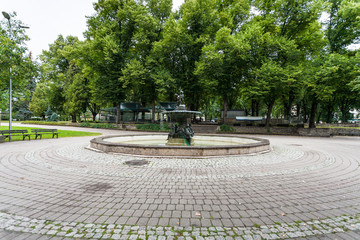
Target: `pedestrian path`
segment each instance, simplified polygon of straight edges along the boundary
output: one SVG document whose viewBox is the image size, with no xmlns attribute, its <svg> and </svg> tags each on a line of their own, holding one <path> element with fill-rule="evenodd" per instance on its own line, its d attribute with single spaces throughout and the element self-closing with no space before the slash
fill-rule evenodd
<svg viewBox="0 0 360 240">
<path fill-rule="evenodd" d="M 350 137 L 324 138 L 313 138 L 281 136 L 260 136 L 271 140 L 272 151 L 264 154 L 201 159 L 161 158 L 149 158 L 99 153 L 87 149 L 91 137 L 50 139 L 38 141 L 23 141 L 0 144 L 0 239 L 178 239 L 291 239 L 295 238 L 314 239 L 360 239 L 360 138 Z M 107 134 L 128 134 L 124 131 L 96 129 Z M 128 165 L 133 160 L 145 160 L 147 164 L 140 166 Z"/>
</svg>

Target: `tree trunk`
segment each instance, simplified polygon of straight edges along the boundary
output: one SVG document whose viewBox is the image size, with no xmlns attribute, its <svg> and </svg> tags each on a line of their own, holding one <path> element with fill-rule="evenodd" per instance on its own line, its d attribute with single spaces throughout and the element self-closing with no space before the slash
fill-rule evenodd
<svg viewBox="0 0 360 240">
<path fill-rule="evenodd" d="M 333 107 L 331 103 L 329 102 L 327 105 L 327 110 L 326 115 L 327 113 L 326 118 L 326 123 L 330 123 L 332 122 L 333 112 Z"/>
<path fill-rule="evenodd" d="M 94 104 L 89 104 L 89 110 L 90 110 L 92 114 L 92 118 L 94 122 L 96 121 L 96 117 L 99 112 L 100 112 L 100 108 L 97 104 L 93 103 Z"/>
<path fill-rule="evenodd" d="M 116 124 L 120 124 L 120 104 L 117 105 L 116 114 Z"/>
<path fill-rule="evenodd" d="M 152 103 L 152 111 L 151 122 L 154 123 L 155 123 L 155 100 L 153 100 Z"/>
<path fill-rule="evenodd" d="M 322 113 L 321 110 L 317 116 L 317 118 L 316 123 L 320 123 Z"/>
<path fill-rule="evenodd" d="M 340 105 L 340 109 L 342 114 L 342 118 L 340 119 L 342 119 L 342 123 L 348 122 L 347 121 L 347 117 L 346 115 L 348 111 L 348 109 L 347 105 L 343 103 L 343 104 Z"/>
<path fill-rule="evenodd" d="M 291 117 L 291 112 L 292 106 L 294 99 L 294 97 L 292 93 L 288 93 L 290 94 L 288 98 L 288 102 L 285 102 L 284 104 L 284 108 L 285 114 L 284 112 L 285 118 L 286 120 L 286 117 L 289 121 Z"/>
<path fill-rule="evenodd" d="M 223 123 L 224 125 L 226 122 L 227 115 L 227 111 L 228 105 L 227 107 L 227 102 L 226 98 L 224 98 L 223 109 L 224 107 L 223 112 L 223 121 L 222 119 Z"/>
<path fill-rule="evenodd" d="M 300 110 L 301 108 L 300 104 L 297 104 L 296 107 L 296 115 L 299 119 L 300 114 Z"/>
<path fill-rule="evenodd" d="M 317 99 L 314 99 L 312 103 L 311 108 L 309 123 L 309 128 L 316 128 L 315 122 L 316 118 L 317 107 L 318 107 Z"/>
<path fill-rule="evenodd" d="M 307 108 L 305 100 L 303 100 L 302 109 L 303 107 L 303 118 L 304 116 L 303 122 L 306 123 L 308 122 L 308 115 Z"/>
<path fill-rule="evenodd" d="M 72 123 L 76 123 L 76 115 L 71 115 L 72 121 Z"/>
<path fill-rule="evenodd" d="M 255 114 L 256 109 L 255 111 L 256 107 L 256 100 L 254 99 L 252 99 L 251 106 L 251 116 L 257 116 L 255 115 L 256 113 Z"/>
<path fill-rule="evenodd" d="M 342 123 L 346 123 L 347 121 L 347 116 L 346 115 L 348 111 L 344 109 L 340 112 L 342 112 Z"/>
<path fill-rule="evenodd" d="M 271 101 L 268 105 L 267 114 L 266 120 L 265 127 L 270 127 L 271 116 L 273 108 L 275 101 Z"/>
</svg>

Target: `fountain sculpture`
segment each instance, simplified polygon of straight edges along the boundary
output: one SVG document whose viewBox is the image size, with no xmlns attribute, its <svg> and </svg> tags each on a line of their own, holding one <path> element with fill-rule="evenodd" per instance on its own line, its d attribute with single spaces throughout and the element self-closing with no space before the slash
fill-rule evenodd
<svg viewBox="0 0 360 240">
<path fill-rule="evenodd" d="M 177 98 L 177 105 L 174 111 L 166 111 L 162 113 L 165 114 L 169 117 L 172 124 L 172 129 L 168 136 L 166 145 L 181 146 L 189 146 L 193 144 L 193 140 L 194 132 L 192 128 L 190 123 L 191 117 L 195 114 L 201 114 L 197 111 L 190 111 L 186 110 L 185 106 L 183 103 L 183 98 L 184 96 L 181 90 L 180 94 L 176 94 Z"/>
</svg>

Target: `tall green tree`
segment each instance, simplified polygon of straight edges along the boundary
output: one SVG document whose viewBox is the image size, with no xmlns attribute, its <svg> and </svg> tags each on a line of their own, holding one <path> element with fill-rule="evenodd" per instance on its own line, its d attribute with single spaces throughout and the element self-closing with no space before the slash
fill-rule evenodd
<svg viewBox="0 0 360 240">
<path fill-rule="evenodd" d="M 111 103 L 118 108 L 117 123 L 120 119 L 120 104 L 126 97 L 126 92 L 123 87 L 123 83 L 120 79 L 122 76 L 122 70 L 126 68 L 126 64 L 130 62 L 130 60 L 134 58 L 136 50 L 136 44 L 135 35 L 138 34 L 139 23 L 142 23 L 141 18 L 144 13 L 144 6 L 134 0 L 99 0 L 94 6 L 96 14 L 88 19 L 88 28 L 85 33 L 86 39 L 86 45 L 91 53 L 87 57 L 88 66 L 90 66 L 96 77 L 93 78 L 93 85 L 96 89 L 96 97 Z"/>
<path fill-rule="evenodd" d="M 281 0 L 270 1 L 262 0 L 256 0 L 254 6 L 259 13 L 253 18 L 252 22 L 258 22 L 263 28 L 265 34 L 270 34 L 273 41 L 280 43 L 274 45 L 275 49 L 267 48 L 265 54 L 270 54 L 270 58 L 273 63 L 267 66 L 277 66 L 289 73 L 282 76 L 286 76 L 287 82 L 283 83 L 279 97 L 283 99 L 286 111 L 286 115 L 290 115 L 290 111 L 296 97 L 299 93 L 299 86 L 302 86 L 301 82 L 301 74 L 296 74 L 302 71 L 297 67 L 302 65 L 301 63 L 311 58 L 320 52 L 324 45 L 322 37 L 321 26 L 318 20 L 324 8 L 323 2 L 319 0 L 315 1 L 306 0 L 298 1 L 293 0 L 289 1 Z M 254 66 L 260 70 L 263 66 L 258 61 Z M 273 90 L 279 92 L 279 88 L 273 88 Z M 267 104 L 269 111 L 272 104 Z M 269 61 L 260 60 L 262 62 L 266 63 Z M 260 59 L 256 56 L 255 61 Z M 266 46 L 269 43 L 265 42 Z M 254 82 L 256 86 L 256 81 L 252 81 Z"/>
<path fill-rule="evenodd" d="M 48 98 L 51 109 L 59 114 L 65 114 L 64 106 L 66 102 L 66 93 L 69 87 L 73 81 L 73 77 L 74 73 L 70 67 L 71 64 L 64 51 L 67 46 L 72 46 L 78 42 L 77 37 L 70 36 L 64 37 L 60 34 L 57 39 L 53 42 L 55 43 L 49 45 L 49 50 L 46 51 L 44 50 L 40 57 L 41 61 L 41 70 L 40 81 L 46 83 L 49 87 L 49 94 Z"/>
<path fill-rule="evenodd" d="M 44 120 L 45 120 L 46 112 L 49 107 L 49 103 L 48 99 L 49 93 L 49 88 L 47 84 L 42 82 L 41 82 L 36 85 L 35 93 L 34 91 L 32 98 L 32 99 L 29 105 L 29 109 L 35 114 L 33 115 L 39 116 Z"/>
<path fill-rule="evenodd" d="M 357 43 L 360 39 L 360 2 L 351 0 L 326 0 L 330 5 L 329 12 L 329 16 L 328 20 L 326 24 L 326 35 L 328 40 L 329 50 L 330 53 L 343 53 L 350 44 Z"/>
<path fill-rule="evenodd" d="M 153 50 L 155 42 L 161 40 L 163 31 L 164 23 L 171 13 L 171 1 L 167 0 L 158 1 L 148 0 L 142 9 L 141 14 L 138 15 L 138 27 L 134 36 L 135 46 L 134 44 L 133 58 L 122 70 L 123 77 L 119 78 L 123 81 L 127 95 L 131 99 L 144 105 L 151 103 L 152 109 L 152 122 L 155 122 L 155 101 L 158 99 L 159 93 L 165 84 L 165 81 L 171 81 L 166 73 L 159 63 Z"/>
<path fill-rule="evenodd" d="M 200 76 L 201 80 L 200 82 L 205 90 L 208 92 L 216 92 L 223 102 L 223 121 L 224 123 L 227 116 L 227 108 L 232 106 L 238 97 L 239 89 L 247 68 L 247 52 L 250 48 L 249 44 L 243 34 L 231 35 L 231 29 L 224 27 L 217 32 L 215 43 L 204 46 L 201 60 L 198 62 L 196 74 Z"/>
<path fill-rule="evenodd" d="M 35 62 L 33 62 L 26 46 L 26 43 L 29 39 L 26 34 L 25 29 L 21 27 L 23 25 L 21 21 L 17 19 L 16 13 L 10 13 L 10 26 L 8 20 L 2 18 L 0 22 L 0 103 L 0 110 L 4 110 L 8 108 L 9 96 L 8 98 L 10 76 L 12 80 L 12 91 L 14 95 L 24 92 L 23 91 L 31 80 L 36 76 L 37 70 L 37 66 Z"/>
<path fill-rule="evenodd" d="M 179 13 L 170 17 L 165 26 L 164 37 L 156 47 L 159 56 L 161 56 L 161 62 L 170 73 L 173 78 L 176 82 L 177 88 L 184 90 L 185 101 L 190 109 L 199 109 L 201 100 L 204 96 L 204 90 L 199 75 L 195 74 L 196 64 L 200 60 L 204 46 L 212 43 L 215 39 L 217 31 L 223 27 L 229 28 L 231 33 L 236 33 L 247 18 L 249 11 L 249 2 L 240 0 L 234 1 L 191 0 L 185 2 L 181 7 Z"/>
</svg>

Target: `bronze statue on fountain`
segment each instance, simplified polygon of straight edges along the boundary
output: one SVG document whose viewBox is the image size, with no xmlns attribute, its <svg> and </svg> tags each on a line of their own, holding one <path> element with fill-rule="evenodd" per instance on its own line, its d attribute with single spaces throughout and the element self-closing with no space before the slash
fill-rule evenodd
<svg viewBox="0 0 360 240">
<path fill-rule="evenodd" d="M 172 123 L 172 131 L 169 133 L 168 138 L 167 145 L 189 146 L 192 145 L 192 137 L 194 136 L 194 132 L 191 126 L 191 117 L 195 114 L 201 114 L 197 111 L 190 111 L 186 110 L 185 106 L 183 103 L 184 99 L 184 95 L 182 91 L 180 91 L 180 94 L 176 94 L 177 98 L 177 105 L 174 111 L 167 111 L 163 114 L 167 114 L 170 119 Z"/>
</svg>

